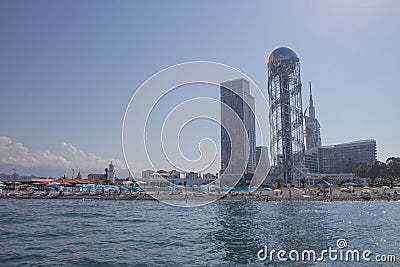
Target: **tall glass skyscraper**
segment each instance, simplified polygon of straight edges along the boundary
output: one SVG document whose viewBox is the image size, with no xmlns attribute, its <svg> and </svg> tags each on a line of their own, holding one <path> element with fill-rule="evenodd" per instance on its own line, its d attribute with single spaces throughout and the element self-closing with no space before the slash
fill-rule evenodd
<svg viewBox="0 0 400 267">
<path fill-rule="evenodd" d="M 255 116 L 253 112 L 255 109 L 255 101 L 254 97 L 250 95 L 250 88 L 249 81 L 242 78 L 224 82 L 220 84 L 221 116 L 221 120 L 222 124 L 231 129 L 240 129 L 244 126 L 248 137 L 248 143 L 246 138 L 234 138 L 240 143 L 235 145 L 238 149 L 232 150 L 231 140 L 225 128 L 221 124 L 221 174 L 227 169 L 232 153 L 236 161 L 246 162 L 248 160 L 244 174 L 249 174 L 254 173 L 256 166 L 256 158 L 255 147 L 256 143 L 255 136 Z M 227 111 L 226 106 L 233 110 L 238 116 L 243 124 L 243 125 L 234 125 L 239 123 L 233 119 L 231 114 Z M 246 151 L 249 151 L 248 159 L 246 159 Z M 240 132 L 238 131 L 232 130 L 233 134 Z"/>
</svg>

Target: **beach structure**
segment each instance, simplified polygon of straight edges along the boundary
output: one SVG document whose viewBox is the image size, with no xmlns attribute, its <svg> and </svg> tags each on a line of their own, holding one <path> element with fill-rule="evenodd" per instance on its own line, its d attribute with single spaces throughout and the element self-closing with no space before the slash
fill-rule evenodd
<svg viewBox="0 0 400 267">
<path fill-rule="evenodd" d="M 267 82 L 270 111 L 271 139 L 271 143 L 270 147 L 273 166 L 270 173 L 272 179 L 277 178 L 282 179 L 285 184 L 297 184 L 300 177 L 305 177 L 304 154 L 305 156 L 302 99 L 300 69 L 300 61 L 296 54 L 292 49 L 285 47 L 279 47 L 272 52 L 269 56 L 267 65 L 268 69 L 268 78 Z"/>
</svg>

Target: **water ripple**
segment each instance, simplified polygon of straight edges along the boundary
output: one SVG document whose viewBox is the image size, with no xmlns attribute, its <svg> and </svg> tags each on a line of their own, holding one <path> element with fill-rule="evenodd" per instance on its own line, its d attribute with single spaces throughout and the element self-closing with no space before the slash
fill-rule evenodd
<svg viewBox="0 0 400 267">
<path fill-rule="evenodd" d="M 2 199 L 0 203 L 0 265 L 9 266 L 167 266 L 263 266 L 264 262 L 257 261 L 256 253 L 266 245 L 275 249 L 296 250 L 313 249 L 317 251 L 336 246 L 336 239 L 345 238 L 352 249 L 369 249 L 377 253 L 398 254 L 400 250 L 398 228 L 400 221 L 399 202 L 335 202 L 331 203 L 309 202 L 288 202 L 276 203 L 254 202 L 223 202 L 195 208 L 179 208 L 152 201 L 88 201 L 66 200 L 22 200 Z M 268 266 L 287 266 L 278 262 L 268 262 Z M 310 266 L 310 263 L 304 264 L 299 263 L 295 266 Z M 353 266 L 368 266 L 363 262 Z M 333 266 L 347 266 L 337 262 Z M 322 266 L 330 266 L 328 262 Z"/>
</svg>

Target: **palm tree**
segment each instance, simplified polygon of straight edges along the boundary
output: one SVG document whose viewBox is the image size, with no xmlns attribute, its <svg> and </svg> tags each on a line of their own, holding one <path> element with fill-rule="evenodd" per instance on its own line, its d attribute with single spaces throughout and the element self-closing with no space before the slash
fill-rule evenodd
<svg viewBox="0 0 400 267">
<path fill-rule="evenodd" d="M 306 179 L 305 177 L 301 177 L 300 179 L 300 183 L 301 183 L 303 189 L 305 187 Z"/>
<path fill-rule="evenodd" d="M 281 178 L 277 178 L 276 180 L 275 178 L 275 183 L 277 184 L 277 188 L 280 188 L 282 183 L 282 179 Z"/>
<path fill-rule="evenodd" d="M 107 179 L 103 181 L 103 185 L 111 185 L 112 183 L 112 181 L 108 179 Z"/>
<path fill-rule="evenodd" d="M 393 188 L 393 184 L 395 180 L 395 177 L 399 177 L 400 175 L 400 158 L 398 157 L 391 157 L 386 160 L 386 168 L 387 180 L 389 183 L 391 188 Z"/>
<path fill-rule="evenodd" d="M 394 178 L 393 176 L 389 175 L 385 178 L 385 181 L 386 185 L 387 185 L 391 188 L 393 188 L 393 184 L 395 179 Z"/>
</svg>

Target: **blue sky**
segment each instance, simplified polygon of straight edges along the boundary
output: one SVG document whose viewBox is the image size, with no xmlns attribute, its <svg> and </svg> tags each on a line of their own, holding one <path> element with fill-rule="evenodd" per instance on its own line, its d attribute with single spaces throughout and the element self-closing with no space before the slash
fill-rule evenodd
<svg viewBox="0 0 400 267">
<path fill-rule="evenodd" d="M 313 81 L 313 92 L 317 115 L 321 123 L 323 144 L 331 144 L 369 138 L 377 139 L 379 160 L 400 155 L 400 146 L 398 142 L 399 88 L 398 82 L 400 55 L 400 3 L 396 1 L 163 1 L 13 1 L 2 0 L 0 4 L 0 137 L 0 173 L 10 173 L 15 165 L 21 174 L 52 175 L 71 175 L 70 167 L 81 169 L 83 173 L 103 170 L 102 163 L 111 160 L 123 162 L 121 131 L 124 112 L 136 88 L 153 74 L 168 66 L 187 61 L 204 60 L 220 62 L 234 67 L 248 75 L 264 90 L 266 86 L 266 70 L 265 57 L 278 46 L 288 46 L 294 49 L 300 58 L 303 87 L 303 97 L 305 104 L 308 97 L 307 83 Z M 126 176 L 120 165 L 120 176 Z"/>
</svg>

